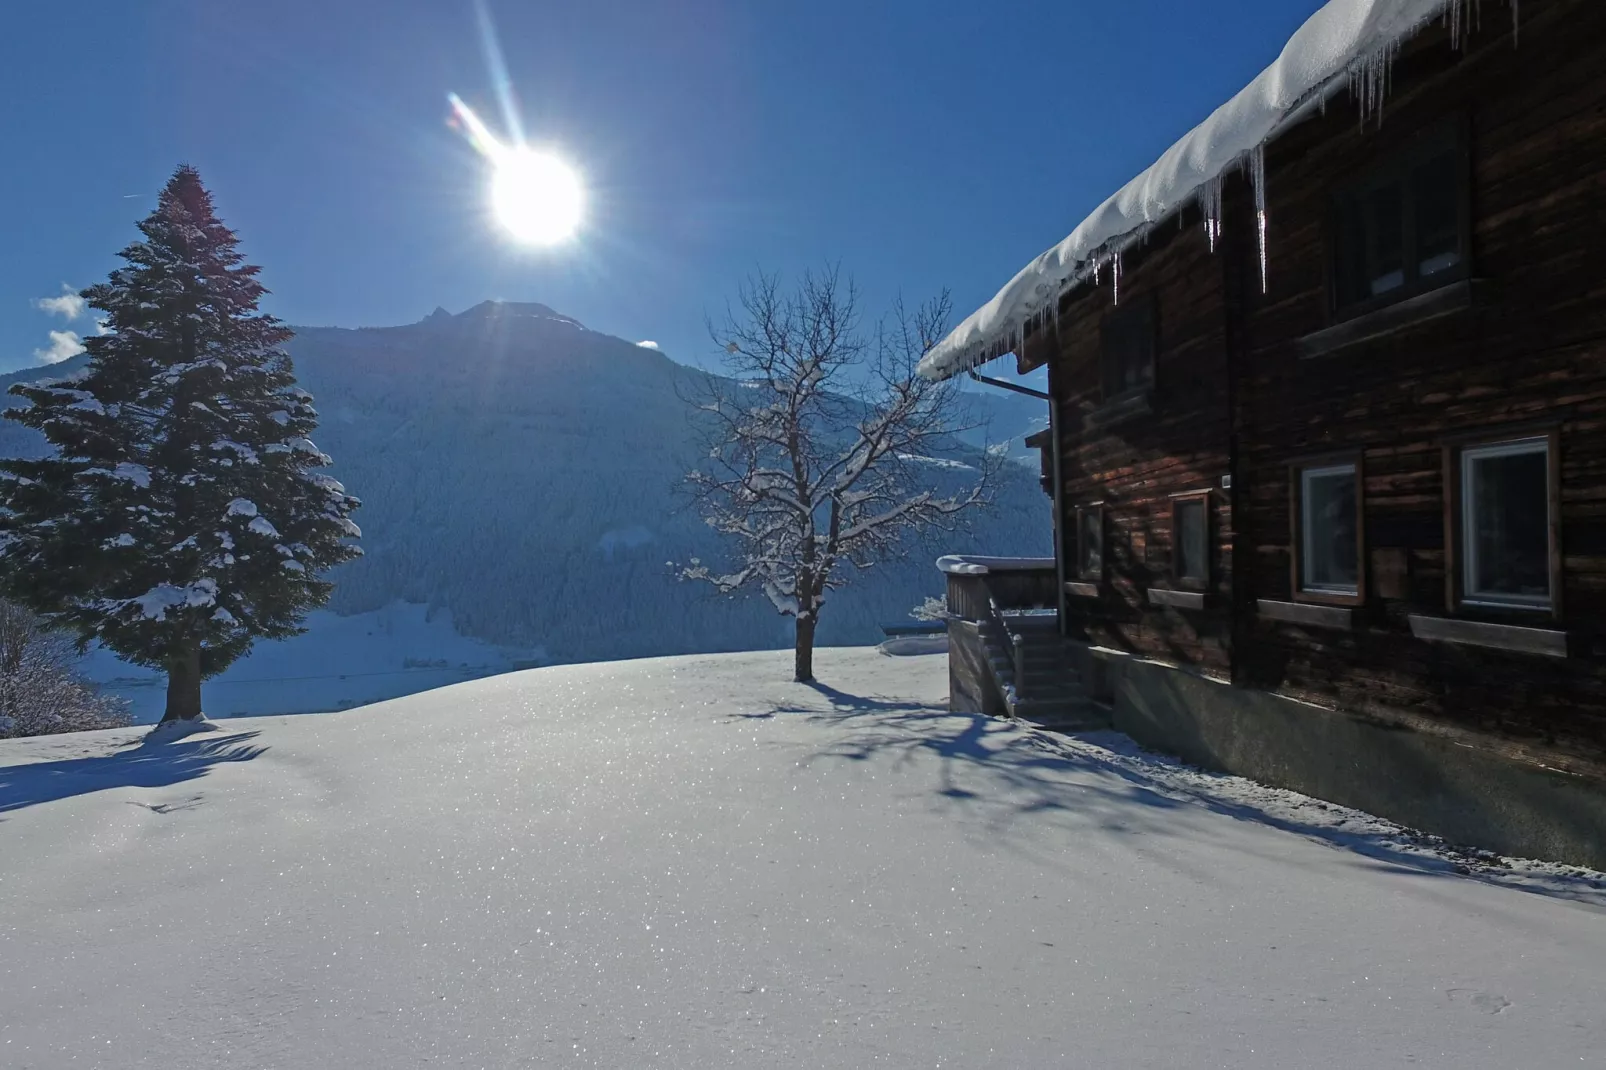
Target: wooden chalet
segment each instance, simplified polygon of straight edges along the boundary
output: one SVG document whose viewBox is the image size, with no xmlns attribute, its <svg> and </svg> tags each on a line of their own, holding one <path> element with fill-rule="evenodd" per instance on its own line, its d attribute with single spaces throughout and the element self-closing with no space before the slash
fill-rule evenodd
<svg viewBox="0 0 1606 1070">
<path fill-rule="evenodd" d="M 948 560 L 955 708 L 1033 716 L 1061 726 L 1106 723 L 1187 760 L 1365 809 L 1463 843 L 1606 868 L 1606 5 L 1596 0 L 1528 0 L 1516 3 L 1448 4 L 1386 45 L 1382 104 L 1362 107 L 1382 82 L 1357 59 L 1290 106 L 1249 161 L 1100 250 L 1035 309 L 994 318 L 980 344 L 935 351 L 922 370 L 948 376 L 1011 350 L 1022 373 L 1046 365 L 1052 431 L 1043 440 L 1045 485 L 1055 500 L 1057 554 L 1051 563 Z M 1324 9 L 1387 9 L 1390 0 L 1335 0 Z M 1056 702 L 1032 704 L 1042 686 Z"/>
</svg>

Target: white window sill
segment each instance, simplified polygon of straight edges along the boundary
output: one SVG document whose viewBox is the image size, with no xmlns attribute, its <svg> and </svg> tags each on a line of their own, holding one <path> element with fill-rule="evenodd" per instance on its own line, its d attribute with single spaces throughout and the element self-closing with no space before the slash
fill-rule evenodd
<svg viewBox="0 0 1606 1070">
<path fill-rule="evenodd" d="M 1257 601 L 1257 614 L 1263 618 L 1311 626 L 1350 631 L 1353 627 L 1353 608 L 1345 606 L 1336 606 L 1298 602 L 1286 602 L 1261 599 Z"/>
<path fill-rule="evenodd" d="M 1148 601 L 1152 604 L 1184 609 L 1201 610 L 1205 608 L 1206 595 L 1202 592 L 1192 592 L 1150 588 L 1148 592 Z"/>
<path fill-rule="evenodd" d="M 1420 639 L 1491 648 L 1562 658 L 1568 658 L 1567 632 L 1562 631 L 1410 614 L 1409 619 L 1413 635 Z"/>
</svg>

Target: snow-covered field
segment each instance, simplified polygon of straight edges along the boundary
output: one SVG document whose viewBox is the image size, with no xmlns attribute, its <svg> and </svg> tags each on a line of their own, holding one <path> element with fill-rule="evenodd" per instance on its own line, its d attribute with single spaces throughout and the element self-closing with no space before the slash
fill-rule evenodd
<svg viewBox="0 0 1606 1070">
<path fill-rule="evenodd" d="M 819 654 L 820 687 L 786 683 L 790 654 L 723 655 L 557 667 L 504 675 L 329 716 L 234 720 L 176 743 L 141 748 L 139 729 L 0 743 L 0 1067 L 52 1067 L 974 1067 L 1598 1067 L 1606 1047 L 1606 884 L 1594 873 L 1455 858 L 1364 815 L 1153 760 L 1113 733 L 1071 740 L 942 710 L 946 659 L 835 649 Z"/>
</svg>

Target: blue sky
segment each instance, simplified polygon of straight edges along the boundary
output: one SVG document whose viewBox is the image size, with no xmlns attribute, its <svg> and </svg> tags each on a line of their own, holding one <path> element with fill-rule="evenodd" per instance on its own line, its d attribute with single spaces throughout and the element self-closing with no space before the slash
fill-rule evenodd
<svg viewBox="0 0 1606 1070">
<path fill-rule="evenodd" d="M 447 124 L 446 93 L 454 90 L 500 127 L 471 0 L 281 0 L 257 4 L 192 0 L 64 2 L 10 6 L 0 36 L 1 142 L 0 369 L 34 365 L 52 330 L 93 330 L 37 307 L 36 301 L 104 278 L 177 163 L 196 165 L 273 293 L 266 307 L 293 323 L 352 326 L 410 323 L 439 305 L 456 312 L 487 298 L 540 301 L 610 334 L 657 341 L 676 359 L 713 362 L 703 323 L 755 266 L 787 273 L 835 259 L 859 279 L 873 308 L 900 290 L 914 299 L 949 286 L 961 316 L 988 299 L 1010 276 L 1268 64 L 1319 0 L 1148 0 L 993 3 L 681 0 L 553 4 L 491 0 L 529 139 L 555 144 L 584 170 L 593 200 L 587 227 L 577 244 L 549 252 L 517 248 L 487 217 L 484 163 Z"/>
</svg>

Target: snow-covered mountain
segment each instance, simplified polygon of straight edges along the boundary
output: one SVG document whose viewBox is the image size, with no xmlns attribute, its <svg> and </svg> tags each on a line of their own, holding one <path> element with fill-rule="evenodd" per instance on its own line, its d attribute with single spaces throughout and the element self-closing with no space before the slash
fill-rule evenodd
<svg viewBox="0 0 1606 1070">
<path fill-rule="evenodd" d="M 300 382 L 313 393 L 322 418 L 316 442 L 336 460 L 332 473 L 362 499 L 363 558 L 337 570 L 332 612 L 350 616 L 407 602 L 447 611 L 462 635 L 500 646 L 542 651 L 553 661 L 572 661 L 783 646 L 790 642 L 788 623 L 760 599 L 732 601 L 676 579 L 667 561 L 719 560 L 720 543 L 675 491 L 678 478 L 696 462 L 686 396 L 703 374 L 651 349 L 595 331 L 542 305 L 487 302 L 454 316 L 441 310 L 410 326 L 359 329 L 300 327 L 289 346 Z M 1040 553 L 1048 551 L 1049 509 L 1032 469 L 1012 465 L 992 515 L 977 516 L 971 533 L 918 549 L 910 561 L 875 570 L 835 597 L 821 618 L 821 644 L 874 642 L 881 622 L 905 617 L 909 608 L 941 588 L 932 560 L 938 552 Z M 972 419 L 987 424 L 990 441 L 1017 441 L 1038 416 L 1032 399 L 974 394 Z M 0 423 L 0 453 L 16 456 L 39 448 L 30 431 Z M 75 362 L 4 377 L 9 381 L 70 373 Z M 964 471 L 933 466 L 934 480 L 965 478 Z"/>
</svg>

